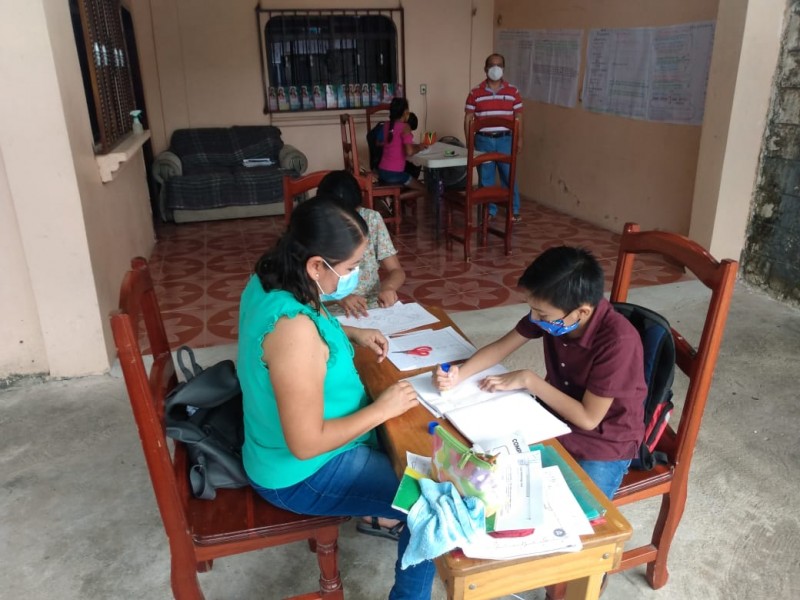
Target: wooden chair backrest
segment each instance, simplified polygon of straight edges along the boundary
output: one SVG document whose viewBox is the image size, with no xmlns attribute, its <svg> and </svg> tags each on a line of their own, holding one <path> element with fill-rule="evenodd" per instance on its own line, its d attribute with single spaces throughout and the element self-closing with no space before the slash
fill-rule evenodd
<svg viewBox="0 0 800 600">
<path fill-rule="evenodd" d="M 668 439 L 665 445 L 673 471 L 673 479 L 686 480 L 703 416 L 719 352 L 737 273 L 738 263 L 730 258 L 718 261 L 697 243 L 682 235 L 661 231 L 640 231 L 639 226 L 633 223 L 626 223 L 621 239 L 618 259 L 610 296 L 611 302 L 623 302 L 627 300 L 636 255 L 652 253 L 660 255 L 673 264 L 687 269 L 712 292 L 699 342 L 696 349 L 672 326 L 676 349 L 676 365 L 690 379 L 681 410 L 681 416 L 676 430 L 669 428 L 665 435 Z"/>
<path fill-rule="evenodd" d="M 322 170 L 313 172 L 300 177 L 293 177 L 284 173 L 283 180 L 284 209 L 285 223 L 288 225 L 291 213 L 297 201 L 297 197 L 309 191 L 317 188 L 324 177 L 332 171 L 329 170 Z"/>
<path fill-rule="evenodd" d="M 357 175 L 361 173 L 361 166 L 359 160 L 355 131 L 355 124 L 352 115 L 348 114 L 341 114 L 340 119 L 344 169 L 353 174 Z"/>
<path fill-rule="evenodd" d="M 495 186 L 478 187 L 477 176 L 477 167 L 488 162 L 509 164 L 509 181 L 515 181 L 517 154 L 516 148 L 519 131 L 519 120 L 502 117 L 485 117 L 483 118 L 474 118 L 470 123 L 468 142 L 468 158 L 466 192 L 469 203 L 500 202 L 513 202 L 513 186 L 503 187 L 499 177 L 495 177 Z M 511 131 L 511 144 L 512 152 L 508 154 L 497 152 L 483 152 L 476 156 L 475 149 L 476 134 L 482 129 L 488 127 L 505 127 Z"/>
<path fill-rule="evenodd" d="M 132 269 L 126 273 L 121 288 L 119 308 L 111 314 L 111 325 L 125 381 L 160 513 L 168 538 L 175 544 L 180 544 L 188 554 L 192 552 L 192 543 L 188 533 L 190 529 L 185 510 L 190 493 L 186 476 L 186 458 L 183 446 L 177 445 L 172 457 L 164 426 L 164 399 L 177 382 L 175 368 L 153 285 L 145 259 L 138 256 L 132 260 Z M 148 376 L 139 342 L 139 332 L 143 321 L 154 363 Z"/>
</svg>

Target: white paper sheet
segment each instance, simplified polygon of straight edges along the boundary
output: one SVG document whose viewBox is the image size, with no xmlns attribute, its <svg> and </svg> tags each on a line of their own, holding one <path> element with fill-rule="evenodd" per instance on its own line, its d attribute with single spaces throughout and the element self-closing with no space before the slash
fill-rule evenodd
<svg viewBox="0 0 800 600">
<path fill-rule="evenodd" d="M 442 394 L 435 388 L 431 373 L 426 373 L 407 379 L 417 391 L 422 404 L 436 416 L 444 416 L 468 439 L 484 448 L 493 440 L 505 438 L 519 432 L 523 434 L 527 445 L 571 432 L 569 427 L 542 406 L 527 392 L 513 391 L 490 393 L 479 389 L 478 382 L 488 376 L 508 372 L 502 365 L 496 365 L 460 382 L 454 389 Z"/>
<path fill-rule="evenodd" d="M 428 329 L 418 332 L 410 333 L 399 337 L 389 338 L 389 360 L 401 371 L 408 371 L 428 367 L 447 362 L 453 362 L 467 359 L 475 353 L 476 348 L 450 326 L 436 330 Z M 428 345 L 431 349 L 429 354 L 425 356 L 404 352 Z"/>
<path fill-rule="evenodd" d="M 417 303 L 409 303 L 405 304 L 398 302 L 390 307 L 369 309 L 367 317 L 347 317 L 343 316 L 337 317 L 342 325 L 364 328 L 376 328 L 386 336 L 439 322 L 436 317 Z"/>
<path fill-rule="evenodd" d="M 506 503 L 500 507 L 495 517 L 495 531 L 503 531 L 531 529 L 542 526 L 544 522 L 544 501 L 541 456 L 540 451 L 499 455 L 497 462 L 497 467 L 506 471 L 503 480 L 506 484 Z"/>
</svg>

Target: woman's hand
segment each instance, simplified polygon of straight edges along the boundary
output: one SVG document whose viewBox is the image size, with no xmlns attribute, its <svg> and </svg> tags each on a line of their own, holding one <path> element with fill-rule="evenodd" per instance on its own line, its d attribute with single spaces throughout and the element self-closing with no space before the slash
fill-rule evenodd
<svg viewBox="0 0 800 600">
<path fill-rule="evenodd" d="M 340 306 L 342 307 L 347 317 L 353 316 L 357 318 L 361 317 L 365 317 L 368 315 L 367 308 L 367 302 L 364 297 L 352 294 L 339 301 Z"/>
<path fill-rule="evenodd" d="M 451 366 L 446 373 L 439 365 L 433 373 L 433 382 L 435 387 L 441 391 L 448 391 L 455 387 L 460 382 L 459 369 L 457 366 Z"/>
<path fill-rule="evenodd" d="M 384 290 L 379 293 L 377 299 L 378 305 L 383 308 L 389 307 L 394 305 L 398 300 L 398 296 L 396 290 Z"/>
<path fill-rule="evenodd" d="M 375 406 L 380 410 L 384 418 L 382 422 L 403 414 L 412 408 L 419 405 L 416 392 L 411 384 L 406 381 L 399 381 L 385 390 L 374 402 Z"/>
<path fill-rule="evenodd" d="M 520 370 L 511 372 L 487 377 L 478 383 L 478 387 L 483 391 L 492 392 L 523 389 L 531 391 L 532 382 L 540 377 L 529 370 Z"/>
<path fill-rule="evenodd" d="M 346 330 L 351 341 L 359 346 L 371 349 L 378 357 L 378 362 L 382 362 L 387 357 L 389 344 L 384 335 L 378 329 L 371 329 L 354 327 L 350 327 Z"/>
</svg>

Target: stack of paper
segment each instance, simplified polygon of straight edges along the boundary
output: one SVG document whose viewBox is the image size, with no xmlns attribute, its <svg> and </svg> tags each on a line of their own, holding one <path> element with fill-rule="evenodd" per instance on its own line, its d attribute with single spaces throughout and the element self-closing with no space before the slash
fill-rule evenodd
<svg viewBox="0 0 800 600">
<path fill-rule="evenodd" d="M 579 536 L 593 533 L 593 529 L 568 487 L 558 467 L 547 467 L 542 470 L 544 496 L 543 517 L 542 523 L 531 535 L 519 537 L 495 537 L 489 534 L 480 535 L 461 548 L 465 555 L 472 558 L 493 559 L 510 559 L 528 556 L 534 556 L 558 552 L 575 552 L 583 547 Z"/>
<path fill-rule="evenodd" d="M 437 417 L 445 416 L 469 441 L 487 448 L 491 440 L 507 438 L 517 432 L 523 433 L 527 445 L 568 433 L 570 428 L 542 406 L 528 392 L 512 391 L 491 393 L 480 390 L 478 384 L 484 377 L 508 372 L 502 365 L 496 365 L 461 382 L 453 389 L 443 394 L 434 386 L 432 375 L 427 373 L 407 379 L 414 387 L 422 404 Z"/>
<path fill-rule="evenodd" d="M 428 329 L 399 336 L 390 339 L 389 352 L 389 360 L 401 371 L 415 370 L 447 362 L 452 362 L 464 360 L 472 356 L 477 349 L 451 327 L 436 330 Z"/>
</svg>

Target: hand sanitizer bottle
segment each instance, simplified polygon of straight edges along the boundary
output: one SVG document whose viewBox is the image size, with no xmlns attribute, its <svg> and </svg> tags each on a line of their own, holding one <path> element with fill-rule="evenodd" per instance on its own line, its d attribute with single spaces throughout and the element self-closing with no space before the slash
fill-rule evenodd
<svg viewBox="0 0 800 600">
<path fill-rule="evenodd" d="M 144 129 L 143 130 L 143 125 L 140 120 L 140 118 L 142 111 L 140 110 L 134 110 L 130 112 L 133 120 L 132 125 L 132 132 L 135 134 L 143 133 Z"/>
</svg>

